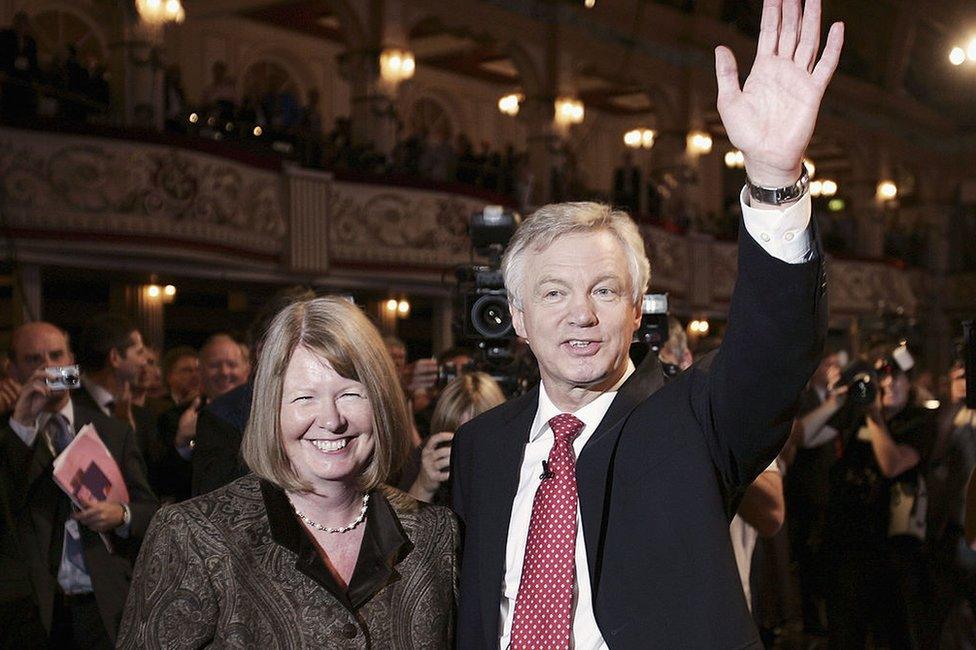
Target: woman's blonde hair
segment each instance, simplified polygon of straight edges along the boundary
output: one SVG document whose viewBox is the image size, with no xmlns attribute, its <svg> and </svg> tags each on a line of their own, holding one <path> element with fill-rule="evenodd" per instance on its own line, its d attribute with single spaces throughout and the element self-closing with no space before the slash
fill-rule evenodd
<svg viewBox="0 0 976 650">
<path fill-rule="evenodd" d="M 482 413 L 504 402 L 505 398 L 497 382 L 489 375 L 483 372 L 471 372 L 460 375 L 446 385 L 439 397 L 431 418 L 430 433 L 446 431 L 454 432 L 466 420 Z"/>
<path fill-rule="evenodd" d="M 301 346 L 327 360 L 339 375 L 363 383 L 369 399 L 373 416 L 374 452 L 360 479 L 360 488 L 365 491 L 375 488 L 401 466 L 409 451 L 410 416 L 392 360 L 377 330 L 360 309 L 344 298 L 328 296 L 294 302 L 277 314 L 268 327 L 260 352 L 254 377 L 253 402 L 242 444 L 242 457 L 253 473 L 288 491 L 307 491 L 312 489 L 299 475 L 289 461 L 281 435 L 280 414 L 284 375 L 295 349 Z"/>
</svg>

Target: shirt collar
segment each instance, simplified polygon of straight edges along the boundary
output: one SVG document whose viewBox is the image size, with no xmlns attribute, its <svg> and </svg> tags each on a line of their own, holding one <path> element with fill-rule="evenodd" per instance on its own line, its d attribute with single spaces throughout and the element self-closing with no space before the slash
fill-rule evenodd
<svg viewBox="0 0 976 650">
<path fill-rule="evenodd" d="M 75 414 L 72 400 L 69 398 L 66 402 L 64 407 L 58 411 L 67 421 L 70 431 L 75 432 Z M 39 431 L 44 429 L 54 413 L 42 412 L 37 419 L 37 427 Z"/>
<path fill-rule="evenodd" d="M 346 589 L 342 589 L 322 560 L 314 544 L 300 523 L 284 491 L 262 478 L 260 482 L 263 500 L 267 511 L 272 538 L 275 543 L 295 553 L 297 569 L 326 589 L 350 610 L 356 610 L 387 585 L 400 579 L 395 567 L 413 548 L 413 544 L 402 527 L 394 509 L 379 488 L 370 492 L 364 535 L 355 569 Z"/>
<path fill-rule="evenodd" d="M 114 395 L 102 386 L 83 376 L 82 381 L 83 386 L 90 394 L 101 409 L 106 412 L 110 412 L 108 405 L 114 401 Z"/>
<path fill-rule="evenodd" d="M 572 413 L 583 422 L 584 426 L 577 439 L 588 438 L 599 425 L 613 401 L 620 387 L 635 371 L 634 363 L 628 358 L 625 372 L 615 385 L 584 406 Z M 535 442 L 544 434 L 550 431 L 549 420 L 563 411 L 556 406 L 548 395 L 544 383 L 540 381 L 539 390 L 539 403 L 534 421 L 530 431 L 529 442 Z"/>
</svg>

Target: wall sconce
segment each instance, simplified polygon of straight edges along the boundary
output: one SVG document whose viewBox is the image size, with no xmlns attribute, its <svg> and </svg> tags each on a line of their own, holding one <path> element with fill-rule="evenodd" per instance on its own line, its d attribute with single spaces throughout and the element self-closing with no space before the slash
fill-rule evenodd
<svg viewBox="0 0 976 650">
<path fill-rule="evenodd" d="M 498 102 L 498 108 L 504 115 L 515 116 L 518 114 L 520 108 L 520 104 L 524 99 L 524 95 L 521 93 L 511 93 L 500 98 Z"/>
<path fill-rule="evenodd" d="M 557 122 L 562 125 L 567 125 L 578 124 L 583 121 L 585 114 L 584 106 L 582 101 L 574 98 L 564 97 L 555 100 L 555 118 Z"/>
<path fill-rule="evenodd" d="M 648 128 L 638 128 L 629 131 L 623 135 L 623 139 L 626 146 L 635 149 L 642 148 L 647 149 L 651 149 L 654 144 L 656 136 L 656 131 Z"/>
<path fill-rule="evenodd" d="M 404 298 L 399 300 L 391 298 L 386 301 L 385 306 L 386 310 L 390 313 L 391 317 L 405 318 L 409 315 L 411 308 L 409 301 Z"/>
<path fill-rule="evenodd" d="M 734 150 L 726 153 L 724 159 L 726 167 L 730 169 L 739 169 L 744 168 L 744 154 L 739 150 Z"/>
<path fill-rule="evenodd" d="M 894 181 L 888 180 L 882 180 L 877 184 L 876 196 L 878 200 L 884 202 L 893 200 L 897 197 L 898 189 Z"/>
<path fill-rule="evenodd" d="M 712 151 L 712 137 L 707 132 L 695 130 L 688 133 L 686 140 L 687 149 L 690 154 L 695 155 L 706 155 Z"/>
<path fill-rule="evenodd" d="M 810 182 L 810 192 L 812 197 L 832 197 L 838 192 L 838 186 L 836 182 L 829 179 L 823 180 L 815 180 Z"/>
<path fill-rule="evenodd" d="M 174 301 L 177 290 L 175 286 L 170 284 L 163 286 L 154 283 L 144 287 L 145 294 L 150 299 L 154 301 L 158 301 L 164 304 L 168 304 Z"/>
<path fill-rule="evenodd" d="M 382 79 L 387 82 L 394 85 L 411 78 L 414 74 L 415 70 L 415 62 L 414 55 L 409 51 L 397 49 L 385 49 L 380 55 L 380 74 Z"/>
<path fill-rule="evenodd" d="M 699 320 L 697 319 L 690 322 L 688 326 L 689 331 L 694 335 L 706 336 L 710 328 L 710 325 L 708 321 L 704 319 Z"/>
</svg>

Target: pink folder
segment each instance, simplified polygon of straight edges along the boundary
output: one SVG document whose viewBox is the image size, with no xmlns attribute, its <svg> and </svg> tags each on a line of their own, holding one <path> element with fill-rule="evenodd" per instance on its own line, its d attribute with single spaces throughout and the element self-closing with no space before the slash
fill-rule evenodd
<svg viewBox="0 0 976 650">
<path fill-rule="evenodd" d="M 72 441 L 54 461 L 53 468 L 53 476 L 56 482 L 78 508 L 84 508 L 84 501 L 111 501 L 128 504 L 130 499 L 120 468 L 92 425 L 87 423 L 76 435 Z M 111 552 L 111 544 L 106 534 L 100 535 Z"/>
</svg>

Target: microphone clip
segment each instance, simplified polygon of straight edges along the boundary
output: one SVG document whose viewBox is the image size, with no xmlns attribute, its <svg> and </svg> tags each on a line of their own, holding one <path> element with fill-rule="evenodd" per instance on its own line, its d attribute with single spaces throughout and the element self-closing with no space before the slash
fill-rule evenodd
<svg viewBox="0 0 976 650">
<path fill-rule="evenodd" d="M 542 466 L 543 470 L 540 476 L 540 480 L 545 480 L 551 478 L 553 475 L 552 471 L 550 470 L 548 460 L 542 460 Z"/>
</svg>

